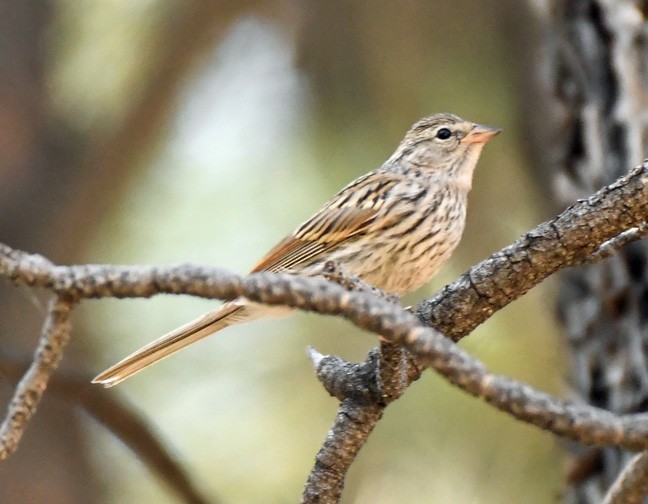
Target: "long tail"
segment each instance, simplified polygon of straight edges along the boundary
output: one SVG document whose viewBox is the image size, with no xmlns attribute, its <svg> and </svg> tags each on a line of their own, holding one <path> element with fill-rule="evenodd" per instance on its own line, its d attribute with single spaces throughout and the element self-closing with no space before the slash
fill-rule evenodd
<svg viewBox="0 0 648 504">
<path fill-rule="evenodd" d="M 183 348 L 228 326 L 257 318 L 260 305 L 249 304 L 244 300 L 236 300 L 225 304 L 182 326 L 168 333 L 133 353 L 95 377 L 91 382 L 101 384 L 108 388 L 116 385 L 150 365 L 173 354 Z"/>
</svg>

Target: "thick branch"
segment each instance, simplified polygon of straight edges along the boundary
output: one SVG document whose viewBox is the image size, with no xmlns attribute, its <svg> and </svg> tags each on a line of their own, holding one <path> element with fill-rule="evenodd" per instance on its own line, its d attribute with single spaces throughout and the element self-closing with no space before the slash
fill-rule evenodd
<svg viewBox="0 0 648 504">
<path fill-rule="evenodd" d="M 311 350 L 311 357 L 317 369 L 317 376 L 329 392 L 341 401 L 336 419 L 316 457 L 316 461 L 309 476 L 302 498 L 302 504 L 316 503 L 321 504 L 338 502 L 343 490 L 345 475 L 372 431 L 382 416 L 385 408 L 392 402 L 401 396 L 411 382 L 407 375 L 409 356 L 401 346 L 382 341 L 379 348 L 371 351 L 367 360 L 359 364 L 353 364 L 334 356 L 322 356 Z"/>
<path fill-rule="evenodd" d="M 496 312 L 560 269 L 584 263 L 606 243 L 632 228 L 638 228 L 642 231 L 630 237 L 630 242 L 645 235 L 644 227 L 648 214 L 648 160 L 641 165 L 585 200 L 580 200 L 553 219 L 544 223 L 521 237 L 512 244 L 473 267 L 456 281 L 449 285 L 433 298 L 418 305 L 416 312 L 423 321 L 455 340 L 459 340 Z"/>
<path fill-rule="evenodd" d="M 377 403 L 359 406 L 355 398 L 349 398 L 342 401 L 334 423 L 316 457 L 315 465 L 309 476 L 302 499 L 302 504 L 311 503 L 325 504 L 338 502 L 342 492 L 346 475 L 351 464 L 378 422 L 382 417 L 384 410 L 384 406 Z"/>
</svg>

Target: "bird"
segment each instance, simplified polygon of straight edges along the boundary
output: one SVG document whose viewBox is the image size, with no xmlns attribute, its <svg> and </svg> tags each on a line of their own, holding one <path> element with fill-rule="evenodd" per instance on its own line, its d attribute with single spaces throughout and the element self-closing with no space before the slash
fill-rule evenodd
<svg viewBox="0 0 648 504">
<path fill-rule="evenodd" d="M 460 241 L 465 225 L 467 198 L 472 186 L 473 173 L 484 145 L 502 130 L 464 120 L 454 114 L 442 113 L 422 118 L 410 128 L 394 152 L 381 166 L 350 183 L 334 196 L 316 213 L 270 251 L 256 265 L 250 273 L 266 271 L 311 276 L 323 274 L 326 265 L 337 264 L 346 272 L 387 293 L 399 296 L 411 292 L 426 283 L 448 259 Z M 240 298 L 223 304 L 200 317 L 168 333 L 133 353 L 95 377 L 92 382 L 108 387 L 114 386 L 154 363 L 203 338 L 232 325 L 266 317 L 287 315 L 292 309 L 283 307 L 270 307 Z"/>
</svg>

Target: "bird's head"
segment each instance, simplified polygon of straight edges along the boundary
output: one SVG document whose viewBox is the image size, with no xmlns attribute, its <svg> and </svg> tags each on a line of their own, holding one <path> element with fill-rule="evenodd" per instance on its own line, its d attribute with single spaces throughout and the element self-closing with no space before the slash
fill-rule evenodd
<svg viewBox="0 0 648 504">
<path fill-rule="evenodd" d="M 442 113 L 423 118 L 414 124 L 408 132 L 388 162 L 412 164 L 422 170 L 456 178 L 458 185 L 470 187 L 473 171 L 483 147 L 491 138 L 500 133 L 500 129 L 471 122 L 452 114 Z"/>
</svg>

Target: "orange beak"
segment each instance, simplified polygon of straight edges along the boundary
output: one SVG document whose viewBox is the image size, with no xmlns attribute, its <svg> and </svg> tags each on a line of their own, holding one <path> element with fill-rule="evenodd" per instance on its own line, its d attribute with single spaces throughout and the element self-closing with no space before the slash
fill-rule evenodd
<svg viewBox="0 0 648 504">
<path fill-rule="evenodd" d="M 498 128 L 477 124 L 476 123 L 469 133 L 464 137 L 463 142 L 466 142 L 470 144 L 476 144 L 485 143 L 493 137 L 501 132 L 502 130 Z"/>
</svg>

